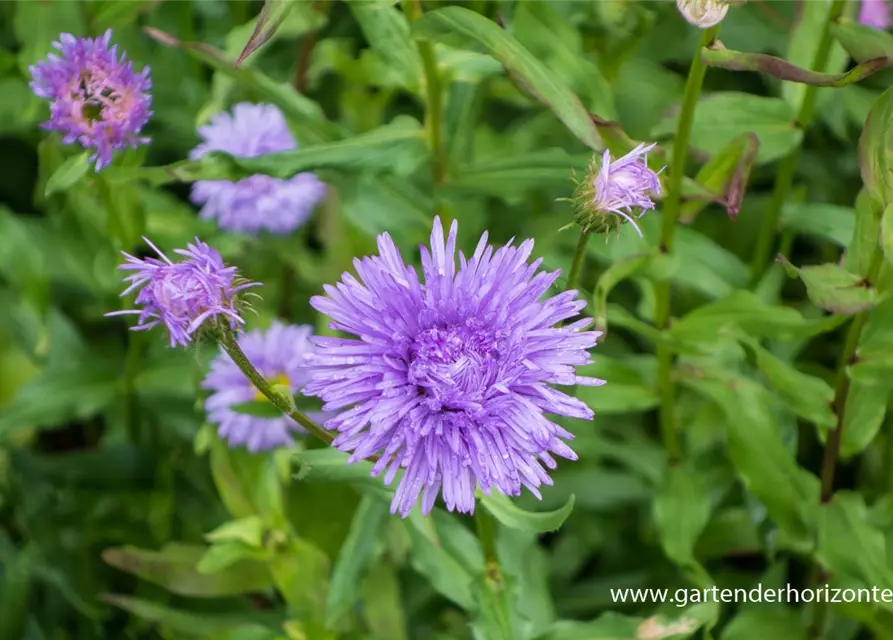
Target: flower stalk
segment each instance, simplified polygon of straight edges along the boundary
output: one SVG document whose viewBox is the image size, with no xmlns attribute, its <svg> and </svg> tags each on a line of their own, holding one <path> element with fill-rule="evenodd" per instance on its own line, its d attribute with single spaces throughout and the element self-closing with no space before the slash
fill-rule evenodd
<svg viewBox="0 0 893 640">
<path fill-rule="evenodd" d="M 226 326 L 218 327 L 217 339 L 220 346 L 239 368 L 259 392 L 286 415 L 323 442 L 328 445 L 335 437 L 296 408 L 293 397 L 279 388 L 276 388 L 260 374 L 250 362 L 238 343 L 235 333 Z"/>
<path fill-rule="evenodd" d="M 576 288 L 585 259 L 586 249 L 589 240 L 590 234 L 586 229 L 581 229 L 580 235 L 573 255 L 571 267 L 569 272 L 565 290 L 572 290 Z"/>
<path fill-rule="evenodd" d="M 664 204 L 661 222 L 660 251 L 667 254 L 672 252 L 676 223 L 680 214 L 682 183 L 695 110 L 706 73 L 706 66 L 701 56 L 702 49 L 711 45 L 717 36 L 718 25 L 703 31 L 688 74 L 677 127 L 668 179 L 668 194 Z M 681 457 L 681 448 L 675 422 L 675 392 L 672 377 L 672 353 L 667 346 L 659 345 L 657 349 L 658 365 L 658 388 L 660 396 L 660 421 L 662 437 L 670 465 L 677 463 Z M 670 315 L 671 292 L 669 279 L 657 283 L 657 292 L 654 325 L 661 330 L 665 329 Z"/>
</svg>

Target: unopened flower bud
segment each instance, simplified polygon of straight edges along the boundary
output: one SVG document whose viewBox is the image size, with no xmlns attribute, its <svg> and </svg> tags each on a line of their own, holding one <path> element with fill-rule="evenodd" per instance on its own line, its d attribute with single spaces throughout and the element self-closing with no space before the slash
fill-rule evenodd
<svg viewBox="0 0 893 640">
<path fill-rule="evenodd" d="M 710 28 L 720 23 L 724 18 L 731 3 L 727 0 L 676 0 L 677 7 L 685 19 L 691 24 L 703 29 Z"/>
</svg>

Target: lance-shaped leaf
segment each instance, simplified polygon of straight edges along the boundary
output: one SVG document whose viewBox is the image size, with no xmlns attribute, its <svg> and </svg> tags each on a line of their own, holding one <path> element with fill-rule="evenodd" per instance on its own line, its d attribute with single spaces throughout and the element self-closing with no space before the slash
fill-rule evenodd
<svg viewBox="0 0 893 640">
<path fill-rule="evenodd" d="M 885 207 L 893 201 L 893 179 L 891 179 L 891 167 L 889 145 L 890 132 L 893 127 L 893 87 L 890 87 L 879 96 L 870 109 L 859 143 L 859 160 L 863 183 L 871 198 L 881 203 Z"/>
<path fill-rule="evenodd" d="M 658 257 L 658 253 L 650 252 L 630 256 L 614 263 L 600 276 L 596 284 L 594 295 L 594 316 L 596 328 L 602 331 L 607 331 L 608 325 L 607 298 L 612 289 L 622 281 L 647 269 Z"/>
<path fill-rule="evenodd" d="M 694 181 L 703 191 L 684 203 L 681 208 L 680 219 L 686 223 L 692 222 L 700 211 L 711 201 L 717 202 L 725 207 L 730 217 L 735 218 L 739 212 L 751 170 L 755 162 L 759 148 L 759 139 L 754 133 L 747 132 L 733 140 L 719 152 L 713 155 L 707 163 L 700 169 Z"/>
<path fill-rule="evenodd" d="M 253 53 L 270 39 L 282 23 L 294 5 L 293 0 L 265 0 L 263 8 L 258 16 L 256 25 L 249 39 L 234 65 L 237 69 Z"/>
<path fill-rule="evenodd" d="M 872 287 L 861 276 L 854 274 L 835 264 L 827 264 L 797 268 L 782 256 L 778 256 L 789 275 L 800 278 L 806 286 L 809 299 L 821 309 L 844 315 L 853 315 L 872 307 L 880 301 L 881 297 L 878 291 Z"/>
<path fill-rule="evenodd" d="M 151 27 L 144 27 L 145 33 L 161 44 L 181 49 L 194 58 L 231 77 L 244 87 L 256 93 L 258 97 L 280 108 L 289 121 L 300 126 L 297 132 L 299 140 L 303 143 L 316 144 L 343 136 L 343 130 L 326 119 L 321 108 L 318 104 L 295 91 L 288 83 L 279 83 L 251 66 L 236 67 L 233 60 L 227 57 L 222 51 L 204 43 L 181 41 L 161 30 Z"/>
<path fill-rule="evenodd" d="M 702 59 L 708 66 L 737 71 L 752 71 L 761 72 L 782 80 L 823 87 L 840 87 L 855 83 L 892 64 L 893 59 L 885 55 L 865 60 L 845 73 L 834 74 L 811 71 L 798 66 L 780 58 L 764 54 L 742 52 L 726 49 L 718 44 L 712 47 L 702 48 Z"/>
<path fill-rule="evenodd" d="M 353 0 L 348 5 L 361 30 L 373 49 L 381 59 L 399 78 L 402 85 L 414 91 L 418 90 L 422 73 L 422 63 L 417 49 L 411 37 L 407 17 L 395 7 L 389 6 L 375 0 Z"/>
<path fill-rule="evenodd" d="M 831 25 L 831 31 L 834 36 L 847 52 L 857 61 L 862 62 L 882 57 L 893 58 L 893 35 L 881 30 L 843 19 L 837 23 Z"/>
<path fill-rule="evenodd" d="M 462 48 L 483 46 L 487 52 L 501 62 L 509 74 L 540 102 L 549 107 L 573 134 L 590 148 L 601 149 L 603 144 L 598 132 L 587 110 L 576 95 L 524 46 L 495 23 L 473 11 L 459 6 L 450 6 L 427 13 L 412 26 L 415 37 L 433 39 Z"/>
<path fill-rule="evenodd" d="M 519 530 L 537 533 L 544 533 L 558 530 L 573 510 L 575 498 L 571 493 L 566 503 L 559 509 L 549 512 L 528 512 L 515 505 L 509 498 L 502 494 L 494 492 L 488 496 L 484 495 L 480 499 L 481 504 L 503 525 Z"/>
</svg>

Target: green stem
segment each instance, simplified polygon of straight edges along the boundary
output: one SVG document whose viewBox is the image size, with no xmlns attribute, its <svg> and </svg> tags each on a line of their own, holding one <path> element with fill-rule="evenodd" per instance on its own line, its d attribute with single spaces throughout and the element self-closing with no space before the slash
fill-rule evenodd
<svg viewBox="0 0 893 640">
<path fill-rule="evenodd" d="M 493 609 L 497 618 L 496 623 L 499 630 L 501 640 L 514 640 L 512 632 L 512 626 L 509 620 L 509 613 L 505 610 L 503 592 L 506 586 L 496 549 L 496 522 L 483 506 L 478 505 L 474 517 L 477 535 L 481 545 L 485 560 L 484 586 L 492 595 L 495 605 Z"/>
<path fill-rule="evenodd" d="M 768 207 L 765 211 L 751 263 L 751 286 L 758 282 L 769 260 L 783 205 L 791 189 L 800 153 L 800 146 L 798 146 L 784 158 L 778 168 L 773 194 Z M 846 0 L 833 0 L 813 62 L 812 70 L 823 71 L 827 65 L 833 42 L 831 26 L 842 14 L 846 6 Z M 804 133 L 814 117 L 818 86 L 809 85 L 805 88 L 795 124 Z"/>
<path fill-rule="evenodd" d="M 433 155 L 433 175 L 435 184 L 443 184 L 447 179 L 445 156 L 443 143 L 442 104 L 442 86 L 438 69 L 436 57 L 432 42 L 425 40 L 419 40 L 417 45 L 423 68 L 426 99 L 425 121 L 428 137 L 429 146 Z M 422 17 L 423 12 L 420 0 L 406 0 L 403 5 L 405 12 L 411 21 L 416 21 Z"/>
<path fill-rule="evenodd" d="M 142 439 L 140 416 L 138 408 L 137 399 L 134 381 L 141 368 L 143 352 L 143 334 L 135 332 L 128 332 L 124 374 L 124 394 L 126 425 L 130 439 L 135 444 L 140 444 Z"/>
<path fill-rule="evenodd" d="M 673 148 L 667 188 L 668 194 L 663 206 L 659 249 L 663 253 L 672 253 L 675 230 L 681 207 L 682 184 L 696 104 L 700 95 L 706 73 L 706 66 L 701 56 L 702 49 L 711 45 L 716 37 L 718 30 L 717 26 L 702 32 L 698 47 L 693 57 L 685 87 Z M 675 423 L 675 414 L 674 410 L 675 394 L 672 376 L 672 352 L 668 347 L 659 345 L 657 350 L 658 362 L 658 387 L 661 400 L 660 411 L 660 421 L 662 437 L 670 465 L 677 463 L 681 456 L 681 449 Z M 670 315 L 671 298 L 670 281 L 666 279 L 657 283 L 655 314 L 655 326 L 661 330 L 665 329 Z"/>
<path fill-rule="evenodd" d="M 587 230 L 581 230 L 574 254 L 566 285 L 565 290 L 570 290 L 575 289 L 584 263 L 586 250 L 590 235 Z"/>
<path fill-rule="evenodd" d="M 821 469 L 821 481 L 820 500 L 823 505 L 832 499 L 834 492 L 834 483 L 845 421 L 846 405 L 850 388 L 850 379 L 846 369 L 854 362 L 862 331 L 867 320 L 867 310 L 854 316 L 847 333 L 836 375 L 833 405 L 836 416 L 835 426 L 829 434 L 824 452 Z M 828 613 L 828 603 L 817 602 L 813 612 L 813 618 L 807 633 L 808 640 L 818 640 L 824 636 Z M 880 247 L 875 247 L 865 282 L 870 285 L 876 280 L 883 262 L 883 254 Z M 819 587 L 828 580 L 829 574 L 816 565 L 813 572 L 815 586 Z"/>
<path fill-rule="evenodd" d="M 276 389 L 256 370 L 242 350 L 238 343 L 235 333 L 224 327 L 218 331 L 218 341 L 221 347 L 245 375 L 258 391 L 285 414 L 323 442 L 329 444 L 334 439 L 333 435 L 311 420 L 294 406 L 294 400 L 291 396 Z"/>
</svg>

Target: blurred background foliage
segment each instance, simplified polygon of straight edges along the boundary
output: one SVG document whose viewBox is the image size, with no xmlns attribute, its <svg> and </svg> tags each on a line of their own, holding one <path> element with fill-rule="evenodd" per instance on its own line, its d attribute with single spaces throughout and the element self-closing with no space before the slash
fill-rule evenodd
<svg viewBox="0 0 893 640">
<path fill-rule="evenodd" d="M 658 141 L 668 158 L 686 75 L 700 35 L 669 2 L 549 1 L 398 4 L 391 2 L 293 2 L 271 39 L 235 69 L 263 3 L 243 0 L 24 0 L 0 6 L 0 639 L 203 638 L 242 640 L 358 638 L 532 638 L 574 640 L 712 637 L 728 640 L 805 638 L 814 607 L 777 604 L 675 606 L 611 601 L 610 588 L 813 585 L 817 565 L 835 586 L 893 586 L 891 471 L 893 441 L 886 418 L 892 379 L 884 358 L 855 378 L 837 485 L 846 491 L 819 510 L 821 443 L 836 421 L 830 405 L 846 314 L 823 315 L 778 264 L 752 286 L 748 267 L 781 159 L 802 148 L 779 225 L 794 265 L 837 262 L 846 247 L 857 262 L 861 179 L 856 146 L 870 108 L 893 75 L 885 70 L 858 84 L 818 90 L 814 122 L 804 131 L 795 118 L 807 87 L 756 73 L 709 69 L 694 125 L 689 175 L 750 133 L 760 141 L 746 195 L 736 218 L 717 202 L 686 201 L 673 256 L 655 259 L 660 213 L 642 218 L 644 241 L 629 230 L 590 242 L 580 287 L 610 331 L 589 370 L 610 384 L 577 392 L 597 412 L 595 423 L 567 420 L 580 461 L 560 465 L 541 505 L 526 495 L 518 504 L 533 511 L 560 510 L 575 495 L 573 511 L 556 533 L 569 507 L 538 523 L 503 502 L 497 539 L 503 577 L 491 580 L 470 521 L 437 511 L 431 519 L 391 517 L 379 483 L 315 444 L 259 456 L 226 448 L 205 423 L 198 384 L 215 347 L 170 350 L 161 334 L 127 334 L 125 323 L 101 315 L 120 306 L 119 250 L 139 251 L 143 233 L 167 251 L 200 236 L 263 288 L 251 326 L 265 326 L 276 314 L 328 331 L 306 300 L 375 248 L 374 235 L 387 230 L 408 257 L 428 235 L 433 211 L 457 220 L 465 249 L 487 228 L 494 243 L 533 236 L 548 268 L 568 269 L 577 238 L 569 198 L 594 153 L 561 119 L 563 92 L 532 98 L 529 58 L 603 122 L 615 122 L 633 140 Z M 212 161 L 179 165 L 198 140 L 195 127 L 242 99 L 279 105 L 306 153 L 268 171 L 288 174 L 311 168 L 332 188 L 311 222 L 290 238 L 239 236 L 200 220 L 188 200 L 189 180 L 221 169 Z M 28 88 L 28 67 L 47 54 L 60 32 L 97 36 L 107 28 L 138 68 L 151 65 L 154 116 L 146 130 L 152 145 L 118 156 L 104 192 L 78 153 L 39 129 L 48 109 Z M 773 54 L 809 69 L 828 16 L 828 2 L 751 2 L 731 10 L 719 34 L 728 49 Z M 679 352 L 677 410 L 685 441 L 684 463 L 669 469 L 657 428 L 657 343 Z M 890 605 L 832 605 L 827 639 L 893 638 Z M 507 38 L 492 44 L 426 14 L 459 4 L 491 22 Z M 653 327 L 656 281 L 670 279 L 676 321 L 663 333 Z M 865 335 L 880 352 L 889 341 L 889 302 L 872 310 Z M 424 138 L 433 106 L 444 123 L 441 153 L 432 153 Z M 418 42 L 432 43 L 439 84 L 432 99 Z M 840 72 L 852 63 L 835 40 L 827 71 Z"/>
</svg>

